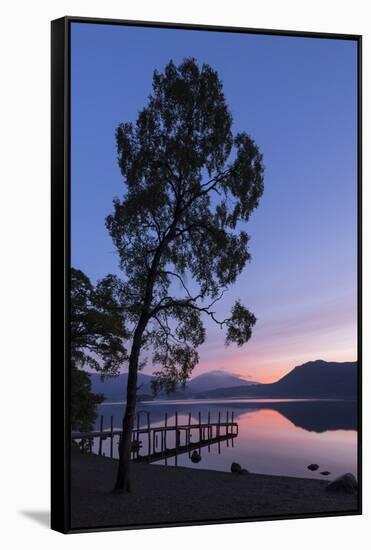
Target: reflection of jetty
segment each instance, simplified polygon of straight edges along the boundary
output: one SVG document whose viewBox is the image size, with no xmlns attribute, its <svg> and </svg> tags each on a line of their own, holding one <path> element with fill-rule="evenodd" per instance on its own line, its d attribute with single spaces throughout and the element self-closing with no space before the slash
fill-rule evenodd
<svg viewBox="0 0 371 550">
<path fill-rule="evenodd" d="M 162 460 L 166 462 L 168 458 L 174 457 L 177 464 L 177 456 L 184 453 L 191 455 L 192 450 L 200 452 L 201 448 L 208 447 L 209 451 L 211 445 L 217 444 L 220 454 L 220 444 L 225 441 L 228 447 L 230 440 L 233 447 L 233 441 L 238 435 L 238 425 L 234 420 L 234 412 L 229 418 L 229 412 L 227 412 L 225 421 L 222 421 L 220 411 L 216 422 L 211 422 L 210 411 L 206 422 L 202 422 L 200 413 L 198 413 L 198 422 L 192 421 L 191 413 L 189 413 L 187 422 L 178 423 L 178 413 L 175 411 L 175 420 L 173 424 L 168 424 L 168 416 L 166 412 L 163 425 L 151 426 L 150 412 L 140 410 L 136 415 L 136 425 L 132 433 L 132 459 L 138 462 L 142 461 L 151 462 Z M 99 455 L 103 455 L 103 441 L 109 439 L 109 455 L 113 458 L 113 447 L 114 437 L 121 438 L 122 430 L 113 428 L 113 416 L 110 417 L 110 429 L 104 429 L 104 417 L 100 416 L 100 429 L 87 433 L 72 432 L 72 439 L 79 441 L 82 450 L 92 450 L 95 440 L 99 441 L 97 451 Z M 144 424 L 140 422 L 142 417 L 146 420 Z"/>
</svg>

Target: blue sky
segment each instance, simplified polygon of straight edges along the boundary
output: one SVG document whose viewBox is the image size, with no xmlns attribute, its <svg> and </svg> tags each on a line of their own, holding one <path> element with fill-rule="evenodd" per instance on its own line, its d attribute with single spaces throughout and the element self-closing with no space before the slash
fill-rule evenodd
<svg viewBox="0 0 371 550">
<path fill-rule="evenodd" d="M 264 381 L 275 380 L 296 365 L 312 359 L 356 360 L 357 178 L 356 124 L 357 104 L 357 46 L 355 41 L 182 30 L 140 28 L 111 25 L 72 23 L 71 87 L 72 265 L 82 270 L 95 281 L 109 273 L 118 273 L 116 252 L 104 225 L 105 217 L 112 211 L 112 198 L 123 194 L 125 188 L 116 161 L 115 129 L 120 122 L 135 121 L 139 110 L 143 108 L 151 91 L 153 69 L 162 70 L 171 58 L 177 64 L 185 57 L 195 57 L 199 63 L 207 63 L 217 70 L 223 83 L 226 99 L 233 116 L 233 131 L 248 131 L 260 147 L 266 168 L 264 195 L 248 226 L 252 260 L 219 308 L 221 317 L 238 296 L 259 318 L 251 340 L 243 349 L 225 348 L 223 336 L 217 327 L 207 324 L 208 337 L 201 349 L 197 374 L 210 369 L 221 368 Z"/>
</svg>

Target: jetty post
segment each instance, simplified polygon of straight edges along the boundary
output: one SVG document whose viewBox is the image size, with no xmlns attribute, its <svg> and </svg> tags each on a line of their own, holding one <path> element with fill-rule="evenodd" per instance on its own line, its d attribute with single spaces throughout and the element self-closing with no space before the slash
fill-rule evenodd
<svg viewBox="0 0 371 550">
<path fill-rule="evenodd" d="M 148 438 L 148 461 L 150 461 L 151 449 L 151 431 L 150 414 L 151 413 L 147 412 L 147 420 Z"/>
<path fill-rule="evenodd" d="M 180 444 L 180 433 L 178 427 L 178 413 L 176 410 L 175 415 L 175 444 L 176 448 L 178 448 Z"/>
<path fill-rule="evenodd" d="M 113 458 L 113 415 L 111 415 L 110 420 L 110 457 Z"/>
<path fill-rule="evenodd" d="M 161 452 L 163 455 L 164 449 L 164 433 L 165 433 L 163 429 L 162 429 L 160 433 L 161 433 Z"/>
<path fill-rule="evenodd" d="M 100 418 L 100 430 L 99 445 L 99 449 L 98 454 L 101 455 L 102 455 L 102 442 L 103 438 L 102 434 L 103 430 L 103 415 L 101 415 Z"/>
<path fill-rule="evenodd" d="M 178 463 L 178 446 L 179 442 L 178 437 L 178 413 L 176 410 L 175 415 L 175 464 L 177 467 Z"/>
<path fill-rule="evenodd" d="M 217 436 L 219 440 L 220 434 L 220 430 L 221 418 L 221 414 L 219 410 L 218 415 L 218 419 L 217 432 Z M 221 454 L 221 452 L 220 439 L 218 442 L 218 454 Z"/>
<path fill-rule="evenodd" d="M 211 414 L 209 409 L 208 414 L 208 421 L 207 434 L 207 438 L 209 441 L 212 437 L 212 431 L 211 418 Z M 210 443 L 208 446 L 208 452 L 210 452 Z"/>
<path fill-rule="evenodd" d="M 164 440 L 165 458 L 165 465 L 167 465 L 167 459 L 166 455 L 167 445 L 167 430 L 168 418 L 168 414 L 166 411 L 165 415 L 164 424 L 165 429 L 164 432 Z"/>
<path fill-rule="evenodd" d="M 188 451 L 188 455 L 190 458 L 191 454 L 190 448 L 191 440 L 191 412 L 189 412 L 188 417 L 188 423 L 187 438 L 186 443 L 189 449 Z"/>
</svg>

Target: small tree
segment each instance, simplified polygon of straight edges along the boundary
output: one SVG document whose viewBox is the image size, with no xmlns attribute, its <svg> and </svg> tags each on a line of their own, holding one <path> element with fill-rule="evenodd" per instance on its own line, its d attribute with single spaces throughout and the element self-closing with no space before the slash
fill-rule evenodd
<svg viewBox="0 0 371 550">
<path fill-rule="evenodd" d="M 71 428 L 80 432 L 87 432 L 91 431 L 97 415 L 96 409 L 98 405 L 104 401 L 104 396 L 101 394 L 96 394 L 91 391 L 91 382 L 89 374 L 86 372 L 77 368 L 72 363 L 71 368 Z"/>
<path fill-rule="evenodd" d="M 71 427 L 76 430 L 87 431 L 91 429 L 96 417 L 96 406 L 104 400 L 103 395 L 91 393 L 91 383 L 89 375 L 80 368 L 86 366 L 108 375 L 115 375 L 127 357 L 126 350 L 123 345 L 123 339 L 127 335 L 123 322 L 123 314 L 119 299 L 120 291 L 120 283 L 114 276 L 110 275 L 103 279 L 94 287 L 87 276 L 82 271 L 71 268 L 71 275 L 71 366 Z"/>
<path fill-rule="evenodd" d="M 217 320 L 214 306 L 236 279 L 250 258 L 247 246 L 249 238 L 240 223 L 247 222 L 263 191 L 263 173 L 262 156 L 253 140 L 245 133 L 231 134 L 232 117 L 227 107 L 217 72 L 207 65 L 198 66 L 194 59 L 185 59 L 178 67 L 171 61 L 162 73 L 154 72 L 153 91 L 145 108 L 139 113 L 136 124 L 124 123 L 117 128 L 116 135 L 119 167 L 126 184 L 124 199 L 114 199 L 114 211 L 106 220 L 107 227 L 119 254 L 120 266 L 123 272 L 122 293 L 126 321 L 131 328 L 131 344 L 125 414 L 123 420 L 123 434 L 119 450 L 119 462 L 115 491 L 130 490 L 130 449 L 136 402 L 137 375 L 142 350 L 152 350 L 152 364 L 159 365 L 153 389 L 174 390 L 177 384 L 184 384 L 198 361 L 197 349 L 206 339 L 201 316 L 206 315 L 226 331 L 226 343 L 236 342 L 239 347 L 247 342 L 256 319 L 240 301 L 236 301 L 228 318 Z"/>
</svg>

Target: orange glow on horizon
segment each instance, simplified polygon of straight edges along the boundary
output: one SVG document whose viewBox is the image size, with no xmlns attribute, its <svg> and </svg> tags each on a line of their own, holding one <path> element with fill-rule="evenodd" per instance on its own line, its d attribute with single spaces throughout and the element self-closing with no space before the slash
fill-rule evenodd
<svg viewBox="0 0 371 550">
<path fill-rule="evenodd" d="M 224 335 L 211 326 L 207 333 L 206 341 L 199 349 L 199 362 L 192 374 L 192 378 L 210 371 L 220 370 L 237 375 L 246 380 L 264 383 L 275 383 L 297 366 L 319 359 L 332 362 L 357 361 L 357 326 L 356 307 L 351 297 L 345 295 L 343 300 L 315 303 L 295 303 L 295 310 L 286 315 L 286 311 L 272 307 L 258 322 L 248 343 L 240 348 L 233 345 L 224 346 Z M 298 311 L 299 304 L 303 311 Z"/>
<path fill-rule="evenodd" d="M 355 349 L 351 348 L 347 349 L 335 351 L 320 350 L 315 354 L 310 352 L 282 355 L 278 355 L 274 357 L 261 353 L 251 354 L 247 352 L 244 354 L 234 354 L 228 358 L 228 362 L 219 360 L 215 361 L 205 360 L 200 362 L 193 373 L 193 377 L 215 370 L 220 370 L 237 375 L 248 381 L 256 381 L 262 383 L 273 383 L 277 381 L 287 374 L 296 367 L 310 361 L 321 359 L 330 362 L 336 362 L 357 361 L 357 354 Z"/>
<path fill-rule="evenodd" d="M 221 370 L 238 375 L 247 380 L 265 383 L 272 383 L 277 381 L 297 366 L 312 361 L 319 359 L 332 362 L 357 361 L 357 328 L 355 324 L 348 325 L 326 330 L 318 330 L 307 333 L 290 331 L 286 336 L 281 335 L 275 336 L 257 332 L 246 346 L 236 349 L 231 346 L 225 347 L 223 342 L 206 342 L 200 351 L 200 359 L 199 364 L 195 369 L 193 377 L 211 370 Z"/>
</svg>

